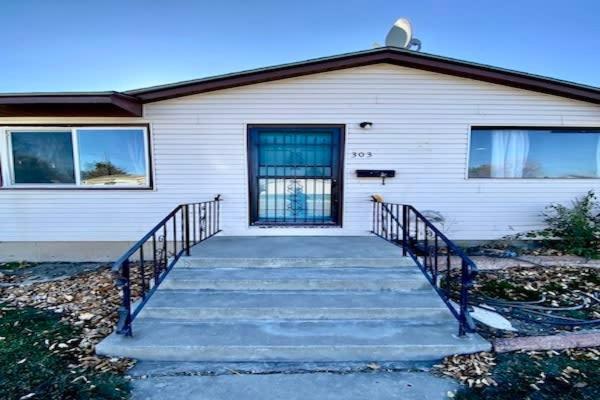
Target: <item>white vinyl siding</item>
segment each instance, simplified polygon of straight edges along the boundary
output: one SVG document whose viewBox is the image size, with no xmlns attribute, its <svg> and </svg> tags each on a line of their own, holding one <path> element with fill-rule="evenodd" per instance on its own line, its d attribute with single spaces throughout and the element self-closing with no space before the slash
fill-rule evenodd
<svg viewBox="0 0 600 400">
<path fill-rule="evenodd" d="M 381 193 L 386 201 L 414 204 L 419 210 L 438 210 L 446 219 L 443 229 L 454 239 L 491 239 L 532 228 L 539 224 L 542 207 L 553 201 L 565 202 L 591 189 L 600 189 L 599 180 L 467 180 L 468 139 L 471 126 L 560 126 L 600 127 L 600 107 L 593 104 L 461 78 L 384 64 L 380 64 L 234 88 L 146 104 L 143 119 L 94 119 L 90 122 L 150 123 L 155 184 L 153 191 L 0 190 L 0 241 L 137 240 L 178 203 L 208 200 L 218 193 L 223 194 L 222 227 L 226 235 L 300 234 L 367 235 L 371 225 L 370 194 Z M 343 228 L 308 229 L 304 228 L 249 228 L 246 140 L 247 124 L 346 124 L 346 130 Z M 355 169 L 396 169 L 396 177 L 388 179 L 383 187 L 380 179 L 355 178 Z M 52 119 L 2 118 L 0 123 L 43 123 Z M 352 158 L 352 152 L 373 152 L 372 158 Z M 364 130 L 357 125 L 362 121 L 373 121 L 372 129 Z"/>
</svg>

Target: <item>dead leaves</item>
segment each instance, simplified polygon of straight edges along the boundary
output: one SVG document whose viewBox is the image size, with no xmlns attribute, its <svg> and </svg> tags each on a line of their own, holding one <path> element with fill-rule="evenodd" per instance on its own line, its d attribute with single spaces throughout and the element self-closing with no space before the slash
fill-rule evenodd
<svg viewBox="0 0 600 400">
<path fill-rule="evenodd" d="M 89 321 L 93 319 L 95 316 L 95 314 L 91 313 L 83 313 L 78 316 L 78 319 L 85 321 Z"/>
<path fill-rule="evenodd" d="M 367 363 L 367 368 L 369 368 L 371 370 L 376 371 L 381 369 L 381 366 L 379 364 L 375 363 L 369 363 L 368 365 Z"/>
<path fill-rule="evenodd" d="M 527 300 L 546 298 L 545 304 L 556 307 L 563 307 L 581 303 L 584 296 L 597 296 L 600 291 L 600 269 L 577 267 L 516 267 L 501 270 L 483 271 L 478 276 L 474 292 L 480 295 L 503 298 L 507 300 Z M 492 376 L 492 370 L 496 364 L 495 353 L 477 353 L 475 354 L 446 357 L 441 364 L 436 366 L 436 370 L 444 375 L 452 377 L 471 387 L 479 388 L 487 386 L 497 385 Z M 523 352 L 533 359 L 542 359 L 546 357 L 552 357 L 562 354 L 574 360 L 600 360 L 600 350 L 596 348 L 579 348 L 560 351 L 533 351 Z M 582 310 L 588 318 L 600 318 L 600 311 L 598 302 L 590 301 L 588 307 Z M 561 372 L 560 376 L 563 381 L 568 382 L 580 372 L 572 368 L 567 368 Z M 539 390 L 544 383 L 546 378 L 542 373 L 537 380 L 530 385 L 532 389 Z M 586 383 L 579 381 L 578 386 Z"/>
<path fill-rule="evenodd" d="M 489 298 L 510 301 L 540 301 L 533 306 L 532 310 L 541 311 L 549 315 L 568 318 L 575 320 L 591 320 L 600 319 L 600 269 L 585 267 L 557 267 L 517 267 L 491 271 L 482 271 L 478 276 L 472 293 L 474 298 Z M 522 334 L 535 336 L 570 331 L 570 327 L 558 325 L 555 326 L 529 323 L 520 323 L 517 327 Z M 529 319 L 537 316 L 517 312 L 526 311 L 517 307 L 517 310 L 500 308 L 504 316 L 512 320 L 522 314 Z M 490 332 L 486 329 L 484 333 L 493 337 L 502 337 L 507 335 L 501 332 Z"/>
<path fill-rule="evenodd" d="M 559 303 L 569 301 L 573 292 L 594 293 L 600 291 L 600 269 L 581 267 L 517 267 L 491 271 L 481 271 L 477 278 L 475 289 L 476 292 L 494 284 L 498 286 L 497 290 L 503 292 L 505 300 L 528 300 L 532 296 L 540 297 L 545 294 L 549 301 L 553 300 Z"/>
<path fill-rule="evenodd" d="M 117 311 L 121 301 L 120 294 L 114 283 L 114 278 L 109 269 L 104 269 L 98 271 L 86 273 L 62 280 L 22 286 L 18 285 L 18 278 L 6 275 L 1 279 L 4 284 L 11 286 L 0 287 L 0 304 L 11 307 L 21 307 L 30 306 L 59 313 L 64 321 L 81 328 L 82 332 L 81 337 L 53 343 L 45 343 L 50 351 L 61 353 L 71 353 L 77 357 L 79 364 L 72 366 L 76 368 L 89 368 L 103 372 L 114 371 L 121 372 L 127 369 L 134 363 L 130 360 L 111 358 L 102 358 L 95 355 L 95 345 L 106 336 L 112 332 L 117 319 Z"/>
<path fill-rule="evenodd" d="M 589 360 L 596 361 L 600 360 L 600 348 L 576 348 L 574 349 L 565 349 L 562 353 L 566 355 L 573 360 Z"/>
<path fill-rule="evenodd" d="M 496 364 L 495 357 L 492 353 L 483 352 L 466 355 L 456 355 L 445 358 L 440 365 L 434 367 L 442 374 L 456 379 L 470 387 L 483 387 L 497 384 L 491 377 L 493 368 Z"/>
<path fill-rule="evenodd" d="M 483 352 L 467 355 L 456 355 L 447 357 L 443 359 L 442 363 L 434 367 L 435 371 L 443 375 L 451 377 L 470 387 L 479 388 L 498 385 L 492 377 L 492 371 L 496 364 L 496 358 L 494 353 Z M 540 361 L 546 358 L 550 358 L 558 356 L 565 356 L 572 360 L 591 360 L 595 361 L 600 360 L 600 348 L 580 348 L 578 349 L 567 349 L 560 351 L 551 350 L 545 351 L 522 351 L 517 353 L 525 354 L 532 359 Z M 561 370 L 559 376 L 554 378 L 574 387 L 583 388 L 589 384 L 584 380 L 588 378 L 585 372 L 567 365 L 565 368 Z M 535 390 L 539 390 L 545 383 L 548 378 L 544 372 L 540 372 L 539 376 L 529 386 Z M 578 382 L 572 384 L 573 380 Z"/>
</svg>

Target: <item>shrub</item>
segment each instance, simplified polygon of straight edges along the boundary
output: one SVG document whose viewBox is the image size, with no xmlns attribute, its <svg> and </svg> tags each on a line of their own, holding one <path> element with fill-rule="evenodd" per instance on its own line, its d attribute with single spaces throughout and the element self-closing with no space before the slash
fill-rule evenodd
<svg viewBox="0 0 600 400">
<path fill-rule="evenodd" d="M 530 232 L 523 236 L 530 238 L 541 238 L 544 246 L 558 250 L 565 253 L 591 258 L 600 258 L 600 214 L 598 210 L 600 206 L 594 191 L 590 191 L 585 195 L 574 200 L 570 207 L 555 203 L 548 206 L 542 214 L 547 227 L 542 230 Z"/>
</svg>

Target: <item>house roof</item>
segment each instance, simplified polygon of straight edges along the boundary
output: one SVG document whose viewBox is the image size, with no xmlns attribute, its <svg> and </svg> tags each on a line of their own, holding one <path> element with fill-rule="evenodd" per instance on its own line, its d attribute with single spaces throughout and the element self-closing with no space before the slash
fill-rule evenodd
<svg viewBox="0 0 600 400">
<path fill-rule="evenodd" d="M 142 104 L 140 100 L 130 95 L 114 92 L 98 92 L 40 93 L 12 93 L 0 94 L 0 117 L 19 116 L 54 116 L 58 117 L 75 116 L 106 116 L 129 117 L 142 115 Z"/>
<path fill-rule="evenodd" d="M 375 49 L 351 53 L 223 75 L 121 92 L 57 93 L 36 93 L 0 94 L 0 116 L 16 115 L 21 116 L 40 115 L 61 116 L 70 115 L 142 116 L 141 104 L 229 88 L 348 68 L 385 63 L 477 80 L 579 100 L 600 105 L 600 88 L 521 72 L 398 48 L 383 47 Z"/>
</svg>

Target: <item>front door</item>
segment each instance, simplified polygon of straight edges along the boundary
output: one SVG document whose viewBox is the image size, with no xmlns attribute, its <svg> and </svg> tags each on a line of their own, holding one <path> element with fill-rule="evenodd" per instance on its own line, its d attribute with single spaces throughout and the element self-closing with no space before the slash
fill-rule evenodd
<svg viewBox="0 0 600 400">
<path fill-rule="evenodd" d="M 336 125 L 310 126 L 296 125 L 290 126 L 263 125 L 248 127 L 250 210 L 250 224 L 255 225 L 341 225 L 341 216 L 343 136 L 343 126 Z"/>
</svg>

